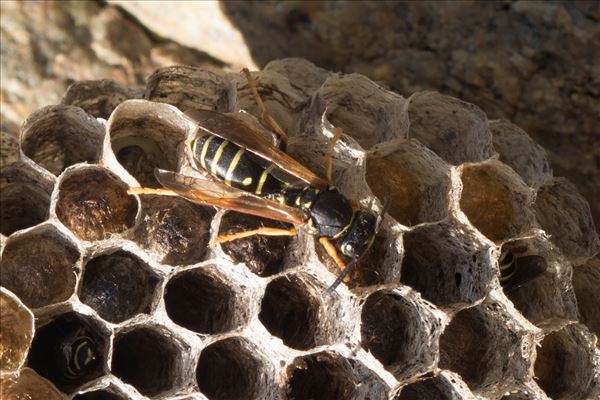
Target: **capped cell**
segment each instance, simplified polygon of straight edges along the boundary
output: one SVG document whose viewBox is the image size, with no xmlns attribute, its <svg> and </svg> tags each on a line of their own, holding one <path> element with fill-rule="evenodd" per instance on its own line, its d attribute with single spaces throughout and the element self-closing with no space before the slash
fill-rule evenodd
<svg viewBox="0 0 600 400">
<path fill-rule="evenodd" d="M 37 374 L 32 368 L 23 368 L 18 375 L 7 375 L 0 378 L 0 397 L 10 399 L 22 399 L 20 398 L 30 399 L 63 400 L 64 396 L 51 382 Z"/>
<path fill-rule="evenodd" d="M 19 370 L 23 364 L 31 344 L 34 332 L 34 318 L 31 312 L 13 293 L 0 286 L 0 326 L 2 326 L 2 333 L 0 336 L 0 373 L 9 373 Z"/>
</svg>

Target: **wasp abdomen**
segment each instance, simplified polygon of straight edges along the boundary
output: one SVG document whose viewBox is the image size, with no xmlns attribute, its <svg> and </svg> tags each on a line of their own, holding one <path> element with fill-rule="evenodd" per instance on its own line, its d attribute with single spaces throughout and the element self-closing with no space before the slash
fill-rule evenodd
<svg viewBox="0 0 600 400">
<path fill-rule="evenodd" d="M 192 147 L 195 160 L 205 170 L 229 186 L 237 188 L 260 195 L 275 193 L 281 191 L 284 184 L 270 173 L 272 167 L 265 167 L 257 162 L 251 153 L 232 142 L 213 135 L 206 135 L 194 140 Z"/>
</svg>

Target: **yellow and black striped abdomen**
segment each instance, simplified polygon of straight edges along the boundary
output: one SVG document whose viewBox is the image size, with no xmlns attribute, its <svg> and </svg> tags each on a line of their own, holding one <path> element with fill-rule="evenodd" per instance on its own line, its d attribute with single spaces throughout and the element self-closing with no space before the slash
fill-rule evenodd
<svg viewBox="0 0 600 400">
<path fill-rule="evenodd" d="M 282 190 L 283 183 L 270 174 L 271 167 L 266 168 L 257 162 L 249 152 L 235 144 L 219 137 L 210 135 L 206 135 L 196 139 L 192 143 L 192 149 L 196 163 L 214 176 L 230 186 L 261 195 L 276 193 Z"/>
</svg>

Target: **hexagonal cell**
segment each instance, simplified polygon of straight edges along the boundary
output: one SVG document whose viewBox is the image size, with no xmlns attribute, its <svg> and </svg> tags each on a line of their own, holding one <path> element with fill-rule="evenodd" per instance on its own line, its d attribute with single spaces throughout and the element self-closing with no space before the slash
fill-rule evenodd
<svg viewBox="0 0 600 400">
<path fill-rule="evenodd" d="M 213 334 L 225 332 L 238 328 L 248 322 L 250 315 L 246 301 L 245 296 L 236 293 L 235 289 L 227 279 L 221 275 L 220 271 L 213 266 L 203 266 L 178 273 L 172 277 L 166 285 L 164 299 L 167 313 L 173 322 L 192 331 L 203 334 Z"/>
<path fill-rule="evenodd" d="M 75 290 L 80 254 L 77 247 L 51 225 L 43 225 L 21 234 L 17 234 L 10 237 L 3 251 L 0 263 L 0 284 L 13 292 L 30 308 L 36 308 L 64 301 L 70 298 Z"/>
<path fill-rule="evenodd" d="M 379 143 L 389 140 L 408 137 L 408 116 L 406 112 L 407 100 L 398 94 L 387 90 L 360 74 L 334 74 L 328 78 L 318 90 L 313 97 L 310 109 L 304 119 L 317 119 L 313 121 L 303 121 L 304 131 L 312 129 L 308 128 L 321 120 L 321 116 L 325 113 L 328 120 L 333 126 L 342 128 L 345 134 L 350 136 L 358 142 L 363 148 L 367 149 Z"/>
<path fill-rule="evenodd" d="M 263 277 L 270 276 L 283 271 L 287 247 L 290 242 L 290 238 L 286 236 L 278 237 L 273 237 L 258 235 L 250 237 L 236 240 L 221 244 L 221 248 L 236 263 L 245 263 L 250 270 L 257 275 Z M 223 215 L 218 231 L 219 235 L 223 235 L 255 229 L 261 226 L 288 229 L 288 225 L 274 221 L 235 212 L 228 212 Z"/>
<path fill-rule="evenodd" d="M 578 320 L 577 305 L 571 282 L 571 266 L 561 253 L 544 236 L 536 238 L 506 243 L 503 247 L 511 250 L 515 270 L 510 282 L 504 284 L 504 292 L 514 305 L 526 318 L 539 327 L 545 329 L 557 329 L 574 320 Z M 518 281 L 525 282 L 519 286 L 512 285 Z"/>
<path fill-rule="evenodd" d="M 430 91 L 414 93 L 409 99 L 408 111 L 410 122 L 410 127 L 408 136 L 418 140 L 450 164 L 457 165 L 467 162 L 475 162 L 491 158 L 495 153 L 492 144 L 492 136 L 489 129 L 486 115 L 479 107 L 450 96 L 444 96 L 439 93 Z"/>
<path fill-rule="evenodd" d="M 111 372 L 124 382 L 133 386 L 142 394 L 150 397 L 171 394 L 179 388 L 185 378 L 183 371 L 187 368 L 182 354 L 189 354 L 190 348 L 165 328 L 156 326 L 134 326 L 125 329 L 117 334 L 114 340 Z"/>
<path fill-rule="evenodd" d="M 596 231 L 588 202 L 577 192 L 574 185 L 564 178 L 555 178 L 553 181 L 541 187 L 538 192 L 535 204 L 536 216 L 540 224 L 549 236 L 552 242 L 557 245 L 574 265 L 581 265 L 600 251 L 600 240 Z"/>
<path fill-rule="evenodd" d="M 296 84 L 298 90 L 302 91 L 307 97 L 311 96 L 325 81 L 332 73 L 315 65 L 306 59 L 300 58 L 287 58 L 270 61 L 264 68 L 264 71 L 274 71 L 286 77 L 291 83 Z M 300 81 L 302 85 L 297 85 Z"/>
<path fill-rule="evenodd" d="M 73 312 L 69 312 L 53 318 L 47 325 L 37 328 L 28 358 L 28 365 L 42 376 L 50 380 L 62 391 L 66 393 L 71 393 L 84 384 L 103 375 L 108 372 L 107 362 L 110 332 L 94 319 Z"/>
<path fill-rule="evenodd" d="M 276 391 L 274 379 L 275 369 L 255 344 L 243 338 L 231 337 L 211 344 L 203 349 L 200 355 L 196 372 L 196 379 L 201 392 L 210 400 L 225 400 L 269 398 L 272 393 Z"/>
<path fill-rule="evenodd" d="M 296 274 L 291 274 L 272 280 L 266 287 L 262 301 L 259 319 L 271 334 L 281 339 L 285 345 L 300 350 L 307 350 L 313 347 L 325 343 L 317 343 L 316 339 L 319 322 L 320 300 L 302 278 Z"/>
<path fill-rule="evenodd" d="M 211 208 L 201 206 L 177 197 L 166 196 L 140 195 L 142 207 L 142 222 L 135 228 L 133 240 L 163 264 L 173 265 L 188 265 L 197 263 L 203 260 L 207 250 L 210 237 L 210 226 L 213 213 Z"/>
<path fill-rule="evenodd" d="M 150 313 L 152 309 L 156 292 L 160 279 L 146 263 L 133 254 L 125 251 L 120 250 L 110 253 L 97 255 L 85 264 L 79 291 L 80 301 L 94 309 L 101 318 L 113 323 L 120 323 L 140 313 Z"/>
<path fill-rule="evenodd" d="M 7 167 L 3 167 L 0 173 L 0 233 L 7 236 L 19 230 L 31 227 L 45 221 L 48 217 L 50 205 L 50 197 L 54 184 L 54 179 L 28 163 L 19 161 L 14 163 Z"/>
<path fill-rule="evenodd" d="M 514 382 L 524 381 L 530 378 L 530 360 L 531 352 L 534 345 L 533 334 L 528 331 L 526 327 L 518 325 L 506 308 L 489 297 L 485 302 L 476 307 L 466 309 L 457 313 L 446 327 L 440 339 L 440 352 L 439 367 L 451 370 L 459 374 L 473 391 L 479 394 L 492 397 L 500 396 L 506 392 Z"/>
<path fill-rule="evenodd" d="M 8 166 L 19 159 L 19 143 L 17 138 L 11 134 L 0 129 L 0 168 L 4 168 Z"/>
<path fill-rule="evenodd" d="M 61 105 L 45 107 L 31 114 L 24 123 L 20 139 L 22 152 L 31 159 L 55 175 L 58 175 L 69 166 L 78 163 L 85 162 L 94 163 L 98 162 L 104 133 L 104 126 L 78 107 Z"/>
<path fill-rule="evenodd" d="M 593 332 L 600 337 L 600 296 L 598 296 L 598 288 L 600 288 L 600 257 L 597 257 L 589 261 L 586 264 L 573 268 L 573 284 L 577 300 L 578 308 L 581 316 L 580 320 L 587 326 L 589 330 Z"/>
<path fill-rule="evenodd" d="M 152 187 L 161 187 L 154 175 L 154 168 L 176 171 L 178 168 L 179 146 L 186 138 L 190 127 L 179 110 L 168 105 L 141 100 L 128 100 L 118 106 L 114 111 L 108 123 L 110 146 L 117 160 L 124 168 L 130 174 L 143 186 Z"/>
<path fill-rule="evenodd" d="M 420 375 L 433 368 L 436 361 L 439 337 L 442 331 L 441 313 L 436 314 L 430 304 L 425 304 L 415 296 L 413 292 L 406 289 L 402 290 L 383 289 L 370 294 L 365 300 L 361 313 L 361 342 L 363 347 L 370 352 L 399 380 Z"/>
<path fill-rule="evenodd" d="M 112 173 L 104 168 L 90 166 L 69 170 L 63 175 L 58 188 L 58 197 L 55 207 L 55 212 L 59 220 L 80 239 L 90 241 L 106 239 L 114 235 L 133 227 L 138 209 L 138 204 L 135 197 L 127 194 L 128 187 Z"/>
<path fill-rule="evenodd" d="M 0 326 L 3 328 L 0 336 L 0 373 L 7 373 L 16 371 L 23 365 L 28 351 L 30 347 L 34 332 L 34 320 L 33 315 L 18 298 L 14 294 L 0 286 Z"/>
<path fill-rule="evenodd" d="M 548 160 L 546 152 L 541 146 L 534 142 L 527 133 L 517 126 L 506 120 L 489 121 L 489 126 L 493 136 L 493 144 L 495 149 L 499 154 L 499 159 L 518 173 L 526 184 L 533 187 L 538 187 L 552 179 L 552 169 Z"/>
<path fill-rule="evenodd" d="M 534 193 L 511 168 L 496 160 L 492 160 L 478 164 L 465 165 L 460 168 L 463 189 L 460 201 L 460 207 L 475 227 L 491 240 L 500 241 L 530 233 L 535 226 L 535 219 L 532 209 L 534 198 Z"/>
<path fill-rule="evenodd" d="M 309 98 L 295 86 L 291 85 L 288 79 L 277 72 L 264 70 L 257 72 L 251 72 L 256 83 L 257 90 L 270 114 L 287 134 L 294 135 L 296 128 L 296 124 L 302 109 Z M 246 111 L 257 117 L 261 117 L 261 111 L 252 93 L 246 77 L 241 74 L 237 74 L 232 77 L 237 81 L 237 98 L 236 107 Z"/>
<path fill-rule="evenodd" d="M 600 393 L 597 372 L 599 367 L 598 359 L 593 350 L 596 338 L 580 326 L 576 325 L 570 325 L 545 337 L 537 351 L 537 357 L 534 364 L 535 378 L 538 384 L 551 399 L 571 399 L 596 398 Z"/>
<path fill-rule="evenodd" d="M 234 110 L 234 104 L 236 96 L 235 89 L 235 84 L 216 72 L 192 66 L 172 66 L 159 69 L 150 76 L 147 81 L 147 86 L 144 98 L 153 101 L 167 103 L 177 107 L 183 111 L 190 109 L 209 109 L 221 112 L 230 112 Z"/>
<path fill-rule="evenodd" d="M 0 398 L 13 399 L 17 400 L 26 399 L 64 400 L 64 395 L 58 391 L 52 383 L 38 375 L 36 372 L 29 368 L 25 368 L 16 376 L 8 376 L 0 378 Z"/>
<path fill-rule="evenodd" d="M 142 90 L 126 87 L 115 81 L 108 79 L 102 79 L 100 80 L 87 80 L 77 81 L 70 85 L 65 93 L 61 102 L 62 104 L 76 106 L 81 108 L 89 114 L 97 118 L 102 118 L 108 120 L 114 109 L 121 103 L 129 99 L 142 98 Z"/>
<path fill-rule="evenodd" d="M 402 263 L 401 282 L 410 286 L 419 291 L 423 298 L 441 307 L 457 306 L 458 307 L 475 302 L 486 296 L 492 281 L 496 276 L 496 271 L 492 266 L 490 246 L 485 244 L 477 234 L 468 227 L 457 221 L 447 221 L 433 225 L 423 225 L 403 235 L 405 253 Z"/>
<path fill-rule="evenodd" d="M 451 191 L 450 172 L 449 166 L 435 154 L 415 140 L 407 140 L 394 145 L 383 146 L 380 150 L 372 153 L 367 157 L 366 179 L 369 186 L 375 195 L 382 199 L 387 197 L 391 200 L 389 214 L 402 224 L 408 226 L 416 225 L 420 223 L 440 221 L 448 215 Z"/>
<path fill-rule="evenodd" d="M 320 352 L 297 357 L 287 369 L 288 380 L 287 389 L 289 397 L 298 400 L 321 399 L 362 399 L 371 398 L 375 399 L 386 398 L 389 387 L 372 371 L 359 361 L 346 358 L 332 351 L 322 351 Z"/>
<path fill-rule="evenodd" d="M 424 399 L 431 400 L 443 400 L 466 399 L 470 399 L 475 397 L 464 387 L 464 383 L 456 381 L 454 377 L 446 371 L 440 374 L 435 376 L 425 378 L 409 384 L 403 387 L 393 400 L 420 400 Z"/>
</svg>

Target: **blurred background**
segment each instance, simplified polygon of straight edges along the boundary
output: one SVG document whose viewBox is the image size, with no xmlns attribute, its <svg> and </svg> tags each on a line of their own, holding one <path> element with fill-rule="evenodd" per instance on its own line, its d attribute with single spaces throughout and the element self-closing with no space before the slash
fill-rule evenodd
<svg viewBox="0 0 600 400">
<path fill-rule="evenodd" d="M 18 134 L 20 124 L 34 109 L 59 102 L 67 87 L 76 80 L 109 78 L 134 87 L 142 84 L 156 68 L 174 64 L 185 64 L 236 71 L 244 67 L 261 68 L 271 60 L 286 57 L 303 57 L 322 67 L 336 71 L 361 73 L 407 97 L 416 90 L 432 89 L 469 101 L 484 109 L 490 119 L 503 118 L 518 124 L 548 151 L 555 173 L 569 178 L 590 203 L 596 226 L 600 227 L 600 1 L 394 2 L 199 2 L 65 1 L 23 2 L 1 1 L 1 125 L 3 146 L 10 144 Z"/>
</svg>

